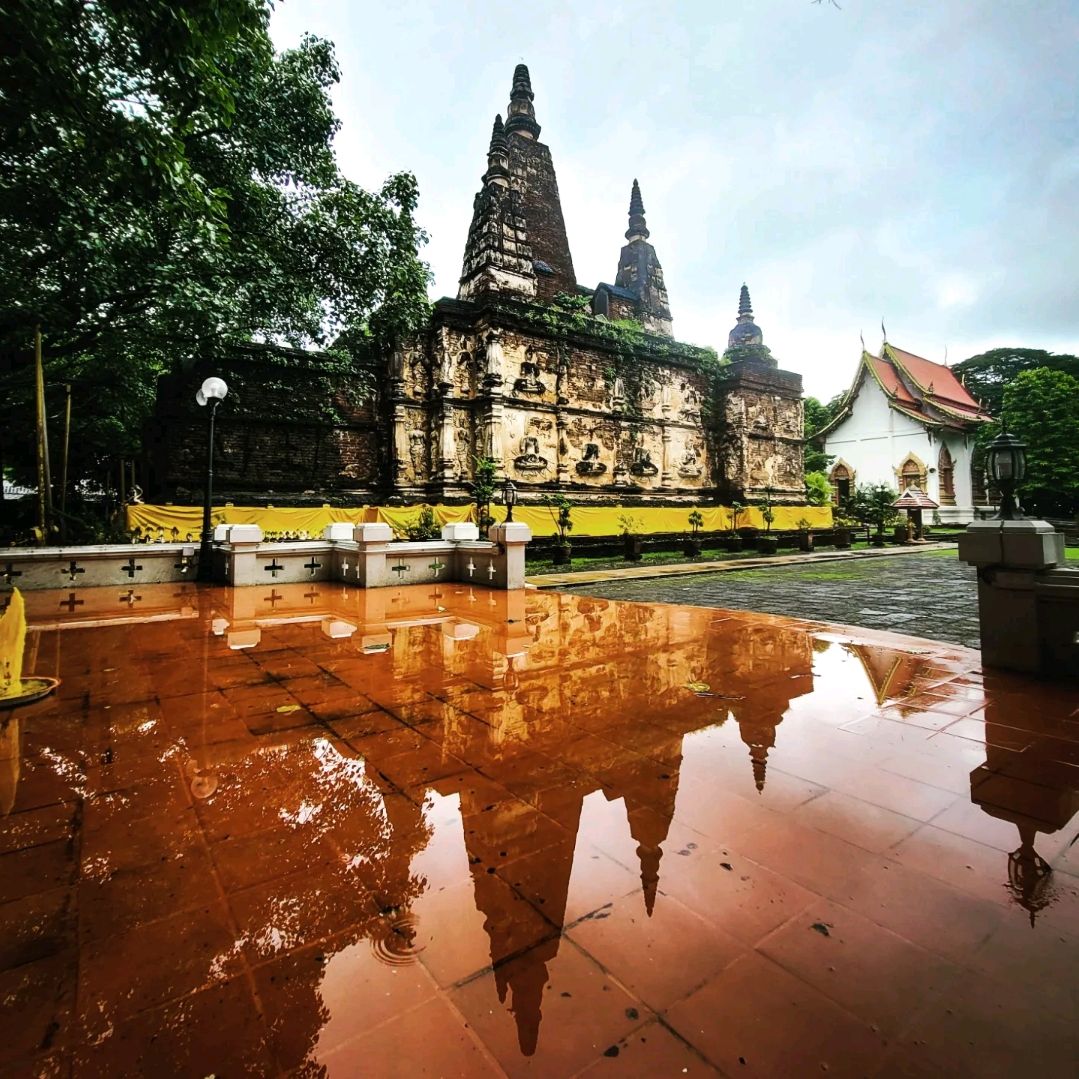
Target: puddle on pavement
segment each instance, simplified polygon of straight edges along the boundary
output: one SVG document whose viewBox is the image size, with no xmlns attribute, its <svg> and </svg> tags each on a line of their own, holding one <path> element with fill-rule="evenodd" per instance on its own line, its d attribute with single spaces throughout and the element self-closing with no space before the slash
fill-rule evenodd
<svg viewBox="0 0 1079 1079">
<path fill-rule="evenodd" d="M 544 593 L 422 586 L 361 592 L 318 584 L 229 590 L 147 585 L 133 598 L 108 589 L 28 594 L 28 671 L 62 678 L 57 696 L 3 717 L 0 749 L 0 1066 L 137 1074 L 168 1058 L 182 1075 L 324 1067 L 329 1074 L 380 1073 L 379 1061 L 408 1061 L 415 1071 L 572 1074 L 608 1055 L 645 1066 L 738 1069 L 738 1058 L 784 1065 L 884 1067 L 898 1052 L 971 1068 L 983 1051 L 955 1033 L 1000 1023 L 999 1004 L 956 1003 L 969 977 L 1000 989 L 1016 1019 L 1007 1051 L 1068 1052 L 1079 989 L 1072 946 L 1079 940 L 1079 712 L 1067 689 L 981 673 L 975 653 L 868 631 L 856 638 L 782 617 Z M 702 1015 L 736 1014 L 751 1000 L 772 1018 L 765 1043 L 744 1023 L 721 1035 Z M 830 1047 L 808 1046 L 805 1014 Z M 954 1025 L 948 1038 L 938 1032 L 942 1000 Z"/>
</svg>

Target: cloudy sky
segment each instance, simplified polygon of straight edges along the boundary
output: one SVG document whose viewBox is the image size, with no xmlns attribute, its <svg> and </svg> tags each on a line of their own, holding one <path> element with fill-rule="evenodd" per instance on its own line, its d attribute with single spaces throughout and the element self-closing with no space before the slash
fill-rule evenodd
<svg viewBox="0 0 1079 1079">
<path fill-rule="evenodd" d="M 334 100 L 343 124 L 337 147 L 346 174 L 372 188 L 397 169 L 414 171 L 421 187 L 420 220 L 431 236 L 424 254 L 436 276 L 432 296 L 455 295 L 463 248 L 495 112 L 505 113 L 513 67 L 523 60 L 530 67 L 541 136 L 553 153 L 577 277 L 585 285 L 613 279 L 624 234 L 631 180 L 639 177 L 654 245 L 664 267 L 678 339 L 724 348 L 743 279 L 749 284 L 759 325 L 782 366 L 803 373 L 807 393 L 826 399 L 849 385 L 859 353 L 859 332 L 875 350 L 883 317 L 890 341 L 929 358 L 954 361 L 1005 343 L 1079 353 L 1079 5 L 1073 0 L 840 0 L 841 9 L 800 0 L 706 0 L 696 3 L 511 3 L 500 0 L 361 4 L 344 0 L 283 0 L 271 26 L 278 47 L 294 45 L 306 30 L 334 41 L 343 75 Z"/>
</svg>

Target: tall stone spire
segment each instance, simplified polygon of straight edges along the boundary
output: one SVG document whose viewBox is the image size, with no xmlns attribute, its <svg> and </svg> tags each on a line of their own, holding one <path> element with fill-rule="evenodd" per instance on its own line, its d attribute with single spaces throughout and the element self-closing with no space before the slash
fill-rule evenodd
<svg viewBox="0 0 1079 1079">
<path fill-rule="evenodd" d="M 506 131 L 512 133 L 516 133 L 528 139 L 538 140 L 541 128 L 536 120 L 533 103 L 534 98 L 527 66 L 521 62 L 515 68 L 507 116 Z"/>
<path fill-rule="evenodd" d="M 458 299 L 472 299 L 490 292 L 505 292 L 528 298 L 536 296 L 536 278 L 525 218 L 521 212 L 519 195 L 513 186 L 508 142 L 501 115 L 495 116 L 488 154 L 488 167 L 482 178 L 483 187 L 474 199 L 474 213 L 467 240 L 458 292 Z"/>
<path fill-rule="evenodd" d="M 673 326 L 666 287 L 661 266 L 653 246 L 647 241 L 650 234 L 645 222 L 643 201 L 638 182 L 635 178 L 632 185 L 629 212 L 629 227 L 625 234 L 628 243 L 622 248 L 615 284 L 633 293 L 637 302 L 637 315 L 646 330 L 664 336 L 673 337 Z"/>
</svg>

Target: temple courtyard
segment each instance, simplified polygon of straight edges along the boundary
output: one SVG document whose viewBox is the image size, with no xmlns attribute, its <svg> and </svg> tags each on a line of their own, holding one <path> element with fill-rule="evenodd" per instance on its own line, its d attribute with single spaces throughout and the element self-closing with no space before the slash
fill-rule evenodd
<svg viewBox="0 0 1079 1079">
<path fill-rule="evenodd" d="M 664 1075 L 1011 1076 L 1072 1074 L 1079 1055 L 1079 705 L 1074 688 L 981 670 L 978 654 L 907 620 L 920 637 L 706 606 L 723 598 L 704 578 L 667 581 L 669 604 L 530 590 L 499 592 L 453 584 L 360 591 L 326 583 L 226 590 L 189 584 L 28 593 L 27 671 L 63 680 L 55 696 L 0 717 L 0 1075 L 655 1076 Z M 887 564 L 932 602 L 952 561 L 898 557 Z M 790 593 L 827 595 L 823 577 Z M 839 606 L 820 609 L 832 621 L 850 621 Z"/>
<path fill-rule="evenodd" d="M 891 549 L 882 557 L 873 552 L 866 557 L 821 560 L 819 554 L 799 564 L 766 566 L 756 565 L 746 569 L 727 567 L 723 573 L 620 580 L 613 574 L 604 579 L 598 574 L 576 590 L 611 599 L 679 603 L 755 610 L 848 625 L 895 631 L 976 648 L 979 644 L 976 570 L 958 560 L 954 544 L 923 553 Z"/>
</svg>

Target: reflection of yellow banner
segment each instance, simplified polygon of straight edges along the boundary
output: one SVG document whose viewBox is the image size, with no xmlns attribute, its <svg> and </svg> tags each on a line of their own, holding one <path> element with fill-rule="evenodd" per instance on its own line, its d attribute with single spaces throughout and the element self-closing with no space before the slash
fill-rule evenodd
<svg viewBox="0 0 1079 1079">
<path fill-rule="evenodd" d="M 386 522 L 400 535 L 419 518 L 421 507 L 243 507 L 228 505 L 214 508 L 214 523 L 257 524 L 267 533 L 306 533 L 314 538 L 320 535 L 325 525 L 335 522 Z M 573 529 L 570 537 L 616 535 L 622 531 L 621 517 L 631 517 L 634 528 L 642 534 L 688 532 L 690 507 L 649 507 L 635 508 L 576 506 L 572 508 Z M 174 528 L 178 539 L 199 538 L 202 512 L 200 507 L 138 504 L 127 507 L 127 529 L 137 529 L 155 539 L 163 532 L 165 540 L 172 540 Z M 804 518 L 812 528 L 823 529 L 832 527 L 831 506 L 775 506 L 774 530 L 794 530 Z M 514 518 L 529 525 L 536 536 L 555 535 L 555 511 L 542 506 L 516 506 Z M 437 525 L 474 520 L 474 506 L 432 506 Z M 722 531 L 730 528 L 730 510 L 723 507 L 702 507 L 703 531 Z M 756 507 L 739 514 L 738 527 L 764 528 L 764 523 Z M 492 506 L 492 513 L 500 521 L 504 516 L 504 507 Z"/>
</svg>

